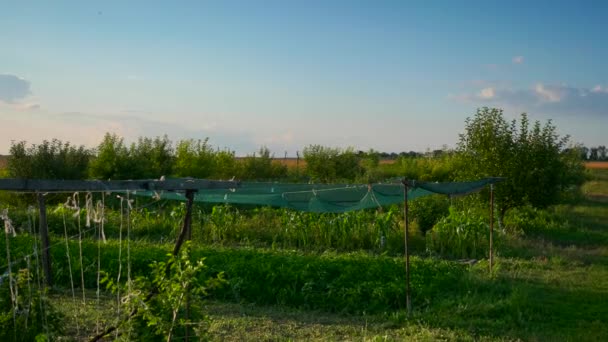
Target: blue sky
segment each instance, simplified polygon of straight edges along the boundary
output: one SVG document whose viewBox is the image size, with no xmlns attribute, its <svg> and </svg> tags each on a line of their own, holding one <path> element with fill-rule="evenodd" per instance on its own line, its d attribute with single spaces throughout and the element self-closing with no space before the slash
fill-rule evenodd
<svg viewBox="0 0 608 342">
<path fill-rule="evenodd" d="M 608 30 L 608 6 L 605 2 L 505 1 L 213 1 L 146 2 L 126 1 L 0 1 L 0 153 L 7 153 L 11 139 L 36 143 L 53 137 L 89 146 L 96 145 L 106 131 L 115 132 L 130 141 L 139 136 L 169 135 L 172 140 L 209 137 L 212 145 L 231 148 L 243 156 L 265 145 L 278 155 L 292 154 L 310 144 L 392 151 L 437 149 L 443 145 L 454 146 L 467 118 L 480 106 L 502 107 L 509 119 L 527 111 L 533 119 L 554 121 L 561 134 L 570 134 L 573 141 L 591 145 L 608 144 L 608 45 L 605 41 Z"/>
</svg>

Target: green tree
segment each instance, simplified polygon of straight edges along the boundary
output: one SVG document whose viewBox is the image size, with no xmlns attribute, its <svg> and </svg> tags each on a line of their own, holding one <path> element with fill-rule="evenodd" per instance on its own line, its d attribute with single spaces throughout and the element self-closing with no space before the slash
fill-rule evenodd
<svg viewBox="0 0 608 342">
<path fill-rule="evenodd" d="M 88 166 L 91 156 L 91 152 L 83 146 L 74 146 L 67 142 L 63 142 L 54 138 L 51 142 L 46 140 L 39 144 L 34 144 L 28 147 L 25 141 L 10 144 L 11 145 L 7 168 L 9 177 L 16 178 L 59 179 L 81 179 L 86 178 Z"/>
<path fill-rule="evenodd" d="M 343 149 L 326 147 L 319 145 L 310 145 L 305 147 L 303 152 L 306 163 L 306 170 L 308 174 L 313 180 L 325 182 L 330 182 L 338 180 L 354 180 L 363 174 L 363 169 L 360 164 L 361 157 L 355 153 L 352 148 Z"/>
<path fill-rule="evenodd" d="M 99 179 L 133 179 L 133 170 L 136 166 L 130 155 L 129 150 L 126 146 L 123 138 L 115 134 L 106 133 L 102 141 L 98 146 L 96 150 L 96 156 L 91 162 L 89 166 L 89 173 L 91 177 Z"/>
<path fill-rule="evenodd" d="M 174 175 L 181 177 L 207 178 L 228 179 L 240 175 L 240 171 L 236 162 L 234 153 L 233 151 L 216 149 L 208 143 L 208 138 L 201 140 L 197 140 L 189 139 L 180 141 L 177 145 L 174 168 Z"/>
<path fill-rule="evenodd" d="M 565 191 L 584 181 L 584 167 L 580 159 L 580 154 L 574 149 L 567 149 L 569 136 L 561 137 L 556 133 L 556 128 L 550 120 L 543 125 L 538 121 L 531 125 L 526 114 L 521 114 L 519 124 L 516 119 L 509 123 L 505 120 L 501 109 L 483 107 L 478 110 L 475 116 L 466 120 L 464 133 L 460 135 L 457 151 L 462 164 L 467 166 L 460 169 L 459 175 L 460 179 L 471 179 L 491 176 L 506 177 L 505 181 L 497 185 L 495 194 L 501 220 L 508 209 L 528 204 L 537 207 L 544 207 L 560 202 Z"/>
<path fill-rule="evenodd" d="M 129 157 L 133 166 L 131 178 L 146 179 L 159 178 L 164 175 L 168 176 L 172 174 L 174 159 L 174 154 L 172 142 L 166 136 L 153 138 L 140 137 L 137 142 L 132 144 L 129 150 Z"/>
<path fill-rule="evenodd" d="M 243 179 L 259 180 L 274 179 L 279 179 L 287 176 L 287 166 L 273 162 L 274 156 L 272 155 L 267 147 L 263 146 L 259 150 L 257 154 L 255 153 L 252 155 L 245 158 L 243 162 L 243 167 L 241 177 Z"/>
<path fill-rule="evenodd" d="M 174 154 L 172 142 L 166 136 L 153 138 L 140 137 L 137 142 L 133 143 L 128 147 L 125 143 L 123 138 L 115 134 L 106 133 L 102 141 L 98 146 L 96 150 L 96 156 L 90 164 L 89 173 L 91 177 L 101 179 L 156 179 L 164 175 L 171 175 L 174 163 Z"/>
</svg>

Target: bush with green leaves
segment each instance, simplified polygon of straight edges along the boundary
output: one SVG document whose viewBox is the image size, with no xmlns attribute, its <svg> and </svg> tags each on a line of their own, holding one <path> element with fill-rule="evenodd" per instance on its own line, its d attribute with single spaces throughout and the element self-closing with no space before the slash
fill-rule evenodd
<svg viewBox="0 0 608 342">
<path fill-rule="evenodd" d="M 16 273 L 9 276 L 8 272 L 0 276 L 0 340 L 5 341 L 51 341 L 61 334 L 63 328 L 62 323 L 63 317 L 47 297 L 47 290 L 39 285 L 28 267 L 19 269 Z"/>
<path fill-rule="evenodd" d="M 82 146 L 76 146 L 72 145 L 68 142 L 63 142 L 54 138 L 52 141 L 45 140 L 40 144 L 28 146 L 25 141 L 15 142 L 11 144 L 7 165 L 8 177 L 13 178 L 58 179 L 82 179 L 86 178 L 88 169 L 89 161 L 92 155 L 91 151 Z"/>
<path fill-rule="evenodd" d="M 435 195 L 414 199 L 409 206 L 409 212 L 411 216 L 417 223 L 419 229 L 424 236 L 426 232 L 432 229 L 433 227 L 440 219 L 449 214 L 449 199 L 445 196 Z"/>
<path fill-rule="evenodd" d="M 328 182 L 343 180 L 353 180 L 364 173 L 360 163 L 360 156 L 357 155 L 352 148 L 345 149 L 325 147 L 320 145 L 311 145 L 304 148 L 303 154 L 306 165 L 306 172 L 311 179 L 315 181 Z"/>
<path fill-rule="evenodd" d="M 190 256 L 191 252 L 190 243 L 186 243 L 177 256 L 168 253 L 166 261 L 153 261 L 150 265 L 150 273 L 146 276 L 138 276 L 132 284 L 116 284 L 113 277 L 106 273 L 102 281 L 106 287 L 114 292 L 121 291 L 124 295 L 121 302 L 124 306 L 122 312 L 135 314 L 129 316 L 127 321 L 119 321 L 119 336 L 124 340 L 171 341 L 174 336 L 184 336 L 193 332 L 198 339 L 202 338 L 206 334 L 205 317 L 202 307 L 202 299 L 209 295 L 209 291 L 222 287 L 225 283 L 222 272 L 203 279 L 203 273 L 206 268 L 203 257 L 195 260 Z M 127 287 L 131 287 L 131 291 L 127 292 Z"/>
<path fill-rule="evenodd" d="M 288 174 L 286 166 L 279 163 L 273 162 L 274 155 L 272 155 L 267 147 L 261 147 L 258 152 L 244 158 L 241 162 L 241 172 L 237 175 L 240 179 L 257 180 L 273 180 L 285 178 Z"/>
<path fill-rule="evenodd" d="M 172 143 L 166 136 L 162 137 L 157 137 L 153 139 L 140 137 L 137 142 L 127 146 L 123 138 L 115 134 L 106 133 L 102 141 L 96 149 L 96 154 L 90 163 L 89 168 L 89 176 L 98 179 L 147 179 L 158 178 L 164 175 L 169 176 L 172 172 L 174 161 L 174 156 Z"/>
<path fill-rule="evenodd" d="M 485 215 L 480 215 L 475 209 L 460 210 L 450 207 L 449 211 L 449 215 L 441 219 L 427 235 L 427 248 L 431 251 L 435 252 L 443 256 L 457 258 L 482 258 L 488 256 L 489 244 L 489 223 Z M 497 234 L 494 235 L 496 240 Z"/>
</svg>

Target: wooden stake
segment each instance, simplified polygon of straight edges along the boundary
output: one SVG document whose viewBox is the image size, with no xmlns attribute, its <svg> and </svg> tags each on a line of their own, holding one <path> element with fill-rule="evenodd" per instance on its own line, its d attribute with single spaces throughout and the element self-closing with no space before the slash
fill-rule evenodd
<svg viewBox="0 0 608 342">
<path fill-rule="evenodd" d="M 194 197 L 195 190 L 187 190 L 186 193 L 187 202 L 186 215 L 184 221 L 184 223 L 177 240 L 173 252 L 173 256 L 177 256 L 186 238 L 190 237 L 190 230 L 192 213 L 192 209 Z"/>
<path fill-rule="evenodd" d="M 40 211 L 39 230 L 40 234 L 42 251 L 41 255 L 42 261 L 42 265 L 44 273 L 45 282 L 48 287 L 51 287 L 53 282 L 52 279 L 51 267 L 50 252 L 50 244 L 49 240 L 46 210 L 44 195 L 42 193 L 38 193 L 39 213 Z"/>
<path fill-rule="evenodd" d="M 408 194 L 409 184 L 407 180 L 403 180 L 404 188 L 404 231 L 405 248 L 406 278 L 406 302 L 407 314 L 411 316 L 412 310 L 410 291 L 410 265 L 408 245 L 408 232 L 409 228 L 408 217 Z"/>
<path fill-rule="evenodd" d="M 192 237 L 192 227 L 191 223 L 192 219 L 192 211 L 194 196 L 194 191 L 189 189 L 186 193 L 186 198 L 188 199 L 187 206 L 186 216 L 184 220 L 184 225 L 183 229 L 186 233 L 186 238 L 189 242 Z M 187 323 L 190 316 L 190 305 L 191 307 L 190 298 L 190 289 L 189 286 L 186 290 L 186 298 L 185 319 Z M 190 329 L 188 323 L 185 328 L 185 342 L 189 342 Z"/>
</svg>

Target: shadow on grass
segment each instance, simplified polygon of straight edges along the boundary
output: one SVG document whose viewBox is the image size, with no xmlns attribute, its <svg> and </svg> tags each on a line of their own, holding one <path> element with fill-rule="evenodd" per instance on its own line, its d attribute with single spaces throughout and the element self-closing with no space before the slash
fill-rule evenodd
<svg viewBox="0 0 608 342">
<path fill-rule="evenodd" d="M 466 279 L 449 291 L 437 293 L 430 303 L 414 302 L 414 315 L 410 318 L 402 311 L 390 311 L 370 316 L 338 314 L 277 306 L 261 306 L 243 303 L 238 304 L 213 301 L 208 307 L 210 315 L 221 324 L 222 329 L 245 330 L 255 326 L 260 330 L 293 329 L 307 331 L 315 330 L 329 335 L 340 331 L 347 332 L 351 338 L 360 331 L 367 330 L 373 334 L 384 334 L 395 337 L 414 336 L 416 330 L 425 329 L 432 332 L 431 339 L 438 338 L 445 332 L 451 332 L 451 338 L 462 340 L 536 340 L 540 341 L 569 340 L 608 340 L 608 307 L 604 304 L 607 293 L 600 287 L 587 286 L 582 289 L 542 280 L 513 278 L 509 269 L 504 275 L 491 279 L 477 269 Z"/>
<path fill-rule="evenodd" d="M 548 340 L 589 340 L 608 341 L 608 307 L 604 304 L 608 294 L 605 289 L 573 288 L 565 288 L 542 281 L 517 279 L 501 277 L 494 280 L 473 279 L 461 290 L 461 296 L 446 297 L 419 313 L 421 320 L 435 328 L 465 330 L 476 336 L 543 341 Z"/>
</svg>

